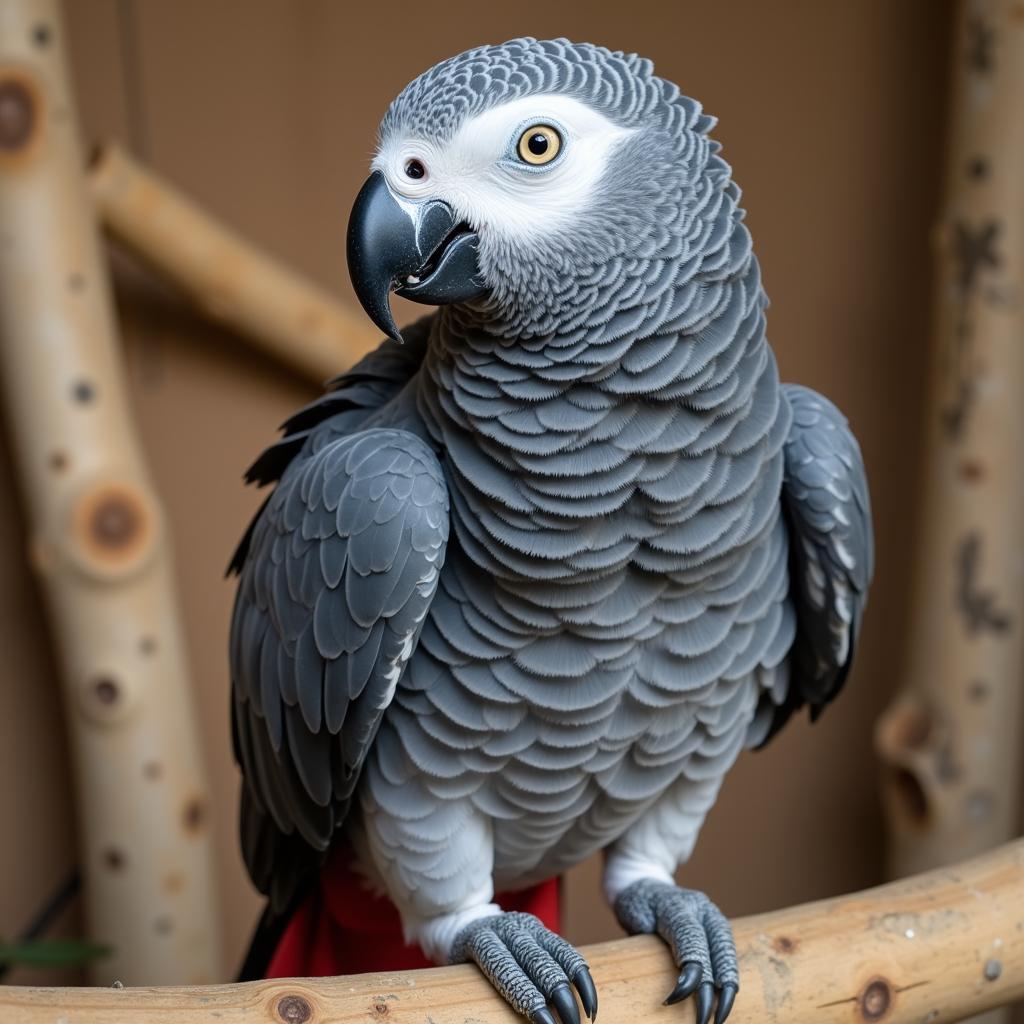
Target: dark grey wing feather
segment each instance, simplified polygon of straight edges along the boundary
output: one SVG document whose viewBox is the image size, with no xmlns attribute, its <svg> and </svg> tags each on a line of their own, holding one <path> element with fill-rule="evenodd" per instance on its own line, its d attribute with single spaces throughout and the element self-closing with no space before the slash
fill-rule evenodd
<svg viewBox="0 0 1024 1024">
<path fill-rule="evenodd" d="M 792 424 L 785 445 L 785 477 L 781 495 L 790 545 L 791 598 L 797 617 L 797 634 L 789 655 L 789 686 L 779 705 L 766 693 L 754 728 L 768 733 L 754 738 L 759 745 L 769 740 L 802 705 L 809 704 L 813 721 L 839 693 L 850 668 L 874 566 L 874 545 L 867 480 L 859 447 L 844 417 L 832 403 L 810 389 L 795 385 L 783 385 L 783 392 L 793 411 Z"/>
<path fill-rule="evenodd" d="M 234 749 L 244 777 L 242 816 L 243 853 L 254 882 L 282 910 L 294 893 L 297 871 L 307 871 L 328 848 L 346 813 L 366 754 L 415 645 L 437 584 L 448 536 L 448 491 L 437 457 L 423 441 L 408 431 L 378 428 L 338 438 L 333 421 L 322 428 L 333 436 L 326 444 L 312 443 L 289 467 L 255 523 L 238 590 L 231 628 Z"/>
<path fill-rule="evenodd" d="M 329 382 L 327 392 L 289 418 L 283 425 L 281 438 L 264 450 L 245 473 L 246 482 L 263 486 L 280 480 L 288 466 L 304 449 L 312 434 L 328 419 L 333 420 L 337 433 L 351 433 L 360 428 L 365 420 L 399 392 L 420 368 L 436 314 L 432 314 L 403 329 L 403 343 L 388 338 L 347 371 Z M 241 572 L 262 507 L 247 530 L 234 553 L 228 568 L 228 575 Z"/>
</svg>

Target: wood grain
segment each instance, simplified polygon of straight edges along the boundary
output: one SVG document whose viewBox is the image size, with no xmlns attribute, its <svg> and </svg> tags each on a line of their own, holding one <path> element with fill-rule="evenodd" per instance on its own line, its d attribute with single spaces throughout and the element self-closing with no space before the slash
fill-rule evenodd
<svg viewBox="0 0 1024 1024">
<path fill-rule="evenodd" d="M 84 176 L 63 43 L 63 26 L 56 0 L 0 0 L 0 377 L 28 527 L 27 556 L 37 573 L 48 605 L 53 646 L 60 657 L 65 715 L 73 751 L 81 868 L 86 880 L 86 913 L 89 936 L 115 949 L 103 967 L 131 980 L 184 981 L 219 977 L 220 934 L 212 876 L 208 791 L 161 506 L 152 488 L 129 409 L 107 273 Z M 66 742 L 63 734 L 47 738 L 52 746 Z"/>
<path fill-rule="evenodd" d="M 1020 456 L 1024 425 L 1024 23 L 1024 6 L 1017 0 L 960 2 L 952 55 L 950 134 L 944 207 L 934 236 L 937 280 L 924 497 L 917 537 L 912 625 L 903 686 L 877 728 L 877 745 L 886 769 L 883 788 L 890 826 L 890 867 L 896 877 L 965 858 L 1014 836 L 1019 825 L 1024 707 L 1024 571 L 1024 462 Z"/>
<path fill-rule="evenodd" d="M 868 891 L 738 920 L 735 929 L 741 966 L 741 990 L 730 1022 L 737 1024 L 842 1024 L 883 1021 L 887 1024 L 936 1024 L 955 1020 L 1024 996 L 1024 839 L 975 860 Z M 474 966 L 313 980 L 280 980 L 210 987 L 117 989 L 0 988 L 0 1020 L 29 1024 L 138 1024 L 196 1024 L 214 1020 L 228 1024 L 348 1024 L 510 1024 L 519 1019 L 500 1001 Z M 583 948 L 600 994 L 599 1019 L 609 1024 L 636 1020 L 692 1024 L 692 1004 L 662 1006 L 676 976 L 665 944 L 646 935 Z"/>
<path fill-rule="evenodd" d="M 177 286 L 210 317 L 236 331 L 277 360 L 321 382 L 350 367 L 363 354 L 378 345 L 382 337 L 363 316 L 352 313 L 322 290 L 240 237 L 114 144 L 98 149 L 91 164 L 90 187 L 100 216 L 107 230 L 157 272 Z"/>
</svg>

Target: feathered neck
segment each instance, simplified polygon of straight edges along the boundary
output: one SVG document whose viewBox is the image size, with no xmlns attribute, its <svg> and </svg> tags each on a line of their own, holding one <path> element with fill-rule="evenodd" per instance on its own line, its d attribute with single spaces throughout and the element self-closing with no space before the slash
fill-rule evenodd
<svg viewBox="0 0 1024 1024">
<path fill-rule="evenodd" d="M 514 342 L 485 331 L 462 311 L 447 311 L 435 321 L 418 385 L 417 406 L 453 477 L 453 523 L 461 543 L 476 563 L 504 580 L 578 579 L 609 571 L 631 560 L 645 541 L 694 515 L 724 482 L 728 459 L 716 469 L 716 448 L 733 437 L 735 452 L 758 449 L 748 461 L 752 474 L 781 444 L 777 372 L 764 332 L 765 298 L 745 227 L 737 216 L 691 273 L 681 264 L 674 275 L 649 275 L 638 301 L 599 324 L 574 329 L 572 334 Z"/>
</svg>

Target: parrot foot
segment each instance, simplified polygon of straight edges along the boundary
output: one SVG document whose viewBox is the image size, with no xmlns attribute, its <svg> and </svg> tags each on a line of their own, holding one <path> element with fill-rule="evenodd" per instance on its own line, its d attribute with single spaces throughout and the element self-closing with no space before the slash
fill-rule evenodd
<svg viewBox="0 0 1024 1024">
<path fill-rule="evenodd" d="M 615 900 L 615 912 L 622 926 L 632 934 L 660 934 L 669 944 L 680 972 L 676 986 L 666 999 L 665 1004 L 673 1004 L 695 994 L 697 1024 L 709 1024 L 714 994 L 718 996 L 715 1024 L 722 1024 L 730 1014 L 739 986 L 738 960 L 731 927 L 723 914 L 703 893 L 648 879 L 641 879 L 626 887 Z"/>
<path fill-rule="evenodd" d="M 581 1024 L 573 989 L 577 992 L 586 1015 L 593 1023 L 597 1010 L 597 993 L 586 962 L 570 943 L 546 928 L 531 914 L 517 912 L 498 914 L 473 921 L 457 934 L 452 945 L 450 959 L 452 963 L 474 961 L 498 992 L 515 1010 L 536 1024 L 556 1024 L 553 1008 L 562 1024 Z"/>
</svg>

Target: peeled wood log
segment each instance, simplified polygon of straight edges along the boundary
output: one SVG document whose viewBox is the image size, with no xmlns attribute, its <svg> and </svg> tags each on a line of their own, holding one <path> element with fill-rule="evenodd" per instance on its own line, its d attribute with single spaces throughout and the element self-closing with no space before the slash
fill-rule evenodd
<svg viewBox="0 0 1024 1024">
<path fill-rule="evenodd" d="M 937 285 L 925 484 L 914 582 L 913 617 L 904 685 L 877 728 L 877 743 L 885 768 L 883 788 L 890 826 L 890 866 L 896 877 L 959 860 L 1015 836 L 1019 825 L 1024 691 L 1024 571 L 1024 462 L 1021 457 L 1024 417 L 1024 10 L 1019 0 L 974 0 L 959 4 L 952 82 L 953 102 L 945 204 L 936 237 Z"/>
<path fill-rule="evenodd" d="M 115 948 L 93 976 L 145 983 L 200 981 L 219 977 L 220 941 L 212 873 L 207 784 L 198 746 L 198 730 L 172 579 L 171 558 L 165 525 L 138 445 L 126 395 L 106 268 L 84 175 L 57 0 L 0 0 L 0 384 L 30 530 L 29 555 L 42 583 L 60 663 L 74 768 L 88 935 Z"/>
<path fill-rule="evenodd" d="M 741 919 L 734 924 L 741 966 L 741 988 L 731 1024 L 847 1024 L 852 1021 L 914 1024 L 954 1021 L 1024 996 L 1024 840 L 1018 840 L 972 861 L 860 893 Z M 405 1024 L 513 1024 L 520 1020 L 497 996 L 474 966 L 312 980 L 279 980 L 197 988 L 132 989 L 0 988 L 0 1020 L 30 1024 L 87 1021 L 91 1024 L 188 1024 L 215 1019 L 230 1024 L 320 1024 L 369 1021 Z M 667 1024 L 692 1024 L 692 1002 L 666 1007 L 661 1003 L 676 981 L 667 945 L 646 935 L 583 948 L 600 994 L 599 1020 L 612 1024 L 639 1019 Z"/>
<path fill-rule="evenodd" d="M 90 187 L 105 228 L 160 275 L 175 284 L 208 315 L 254 342 L 268 354 L 321 382 L 348 368 L 382 339 L 364 318 L 353 314 L 326 293 L 239 237 L 154 173 L 142 167 L 114 143 L 99 148 L 90 167 Z"/>
</svg>

